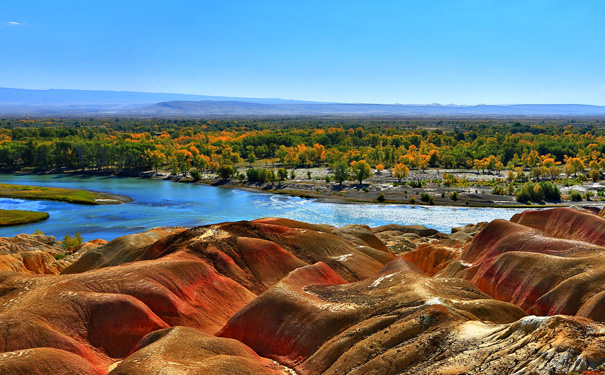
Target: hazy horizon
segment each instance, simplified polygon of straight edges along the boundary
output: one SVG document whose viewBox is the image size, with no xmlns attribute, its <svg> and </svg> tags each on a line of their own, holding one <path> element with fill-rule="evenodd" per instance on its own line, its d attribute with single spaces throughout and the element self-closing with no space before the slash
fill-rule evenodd
<svg viewBox="0 0 605 375">
<path fill-rule="evenodd" d="M 605 3 L 593 0 L 580 3 L 557 1 L 512 1 L 504 3 L 476 0 L 415 2 L 387 0 L 369 3 L 362 1 L 303 2 L 285 1 L 184 1 L 169 3 L 135 1 L 91 3 L 70 0 L 51 4 L 38 0 L 3 5 L 0 23 L 0 47 L 8 54 L 0 62 L 0 86 L 28 89 L 75 89 L 283 99 L 345 103 L 491 105 L 529 104 L 572 104 L 605 105 L 605 78 L 602 67 L 605 56 L 605 30 L 602 26 Z"/>
<path fill-rule="evenodd" d="M 325 102 L 302 99 L 298 99 L 275 97 L 253 97 L 223 96 L 208 94 L 188 94 L 176 92 L 153 92 L 122 90 L 107 90 L 56 88 L 42 89 L 30 89 L 10 87 L 0 87 L 0 89 L 38 91 L 85 91 L 98 92 L 121 93 L 160 95 L 191 96 L 214 98 L 212 97 L 221 98 L 220 100 L 229 99 L 272 100 L 278 100 L 309 103 L 328 104 L 348 104 L 391 105 L 414 106 L 448 106 L 467 107 L 480 106 L 484 105 L 489 106 L 541 105 L 561 105 L 598 106 L 603 107 L 604 105 L 600 105 L 581 103 L 495 103 L 491 104 L 483 103 L 439 103 L 435 102 L 431 103 L 389 103 L 367 102 Z M 210 101 L 215 99 L 206 99 Z"/>
</svg>

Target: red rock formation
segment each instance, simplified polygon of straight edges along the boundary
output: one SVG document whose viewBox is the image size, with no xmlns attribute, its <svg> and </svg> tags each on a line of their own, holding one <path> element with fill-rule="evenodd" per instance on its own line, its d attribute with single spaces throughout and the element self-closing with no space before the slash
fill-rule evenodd
<svg viewBox="0 0 605 375">
<path fill-rule="evenodd" d="M 356 340 L 395 322 L 401 314 L 408 314 L 419 307 L 446 304 L 459 315 L 469 318 L 510 322 L 524 315 L 520 309 L 510 304 L 493 300 L 472 287 L 469 283 L 452 279 L 432 280 L 410 263 L 403 261 L 393 261 L 369 279 L 349 284 L 344 283 L 326 264 L 321 263 L 298 269 L 276 284 L 235 315 L 217 335 L 234 338 L 248 345 L 258 353 L 310 374 L 321 373 L 319 367 L 329 364 L 340 356 L 347 347 L 342 340 L 344 331 L 357 324 L 363 325 L 348 340 L 352 346 Z M 313 356 L 318 349 L 331 340 L 331 349 L 321 360 L 322 365 L 314 364 L 310 370 L 300 364 Z"/>
<path fill-rule="evenodd" d="M 78 274 L 38 277 L 19 275 L 7 276 L 0 285 L 0 352 L 11 352 L 26 349 L 48 347 L 62 350 L 81 356 L 99 371 L 103 373 L 114 359 L 125 357 L 143 336 L 153 331 L 173 325 L 185 325 L 198 328 L 209 333 L 214 333 L 238 310 L 253 299 L 254 295 L 233 281 L 219 275 L 203 262 L 196 260 L 175 260 L 171 261 L 144 261 L 100 269 Z"/>
<path fill-rule="evenodd" d="M 192 328 L 176 327 L 153 332 L 143 338 L 135 349 L 133 354 L 117 365 L 110 375 L 142 375 L 159 373 L 189 375 L 199 374 L 212 375 L 236 374 L 247 375 L 283 375 L 287 374 L 278 364 L 259 356 L 247 346 L 235 340 L 210 336 Z"/>
<path fill-rule="evenodd" d="M 194 257 L 204 261 L 213 267 L 219 273 L 235 281 L 258 295 L 296 268 L 321 261 L 327 264 L 346 280 L 353 281 L 367 278 L 395 257 L 372 233 L 368 228 L 358 226 L 354 227 L 336 228 L 325 225 L 316 225 L 275 218 L 249 222 L 226 223 L 194 228 L 162 239 L 143 252 L 138 259 L 179 259 L 183 257 Z"/>
<path fill-rule="evenodd" d="M 540 230 L 553 237 L 587 242 L 602 246 L 605 246 L 605 219 L 589 212 L 571 208 L 557 208 L 553 209 L 536 211 L 525 211 L 512 217 L 510 221 Z"/>
<path fill-rule="evenodd" d="M 2 353 L 0 360 L 0 373 L 4 375 L 38 375 L 59 374 L 82 375 L 104 375 L 106 372 L 96 368 L 82 357 L 66 351 L 52 348 L 43 347 L 41 348 L 28 349 Z"/>
<path fill-rule="evenodd" d="M 143 251 L 147 250 L 150 246 L 171 234 L 178 233 L 184 230 L 183 228 L 156 228 L 145 232 L 129 235 L 122 236 L 99 246 L 94 246 L 86 245 L 78 251 L 77 257 L 77 261 L 63 270 L 64 274 L 85 272 L 86 271 L 99 268 L 118 265 L 133 261 L 138 258 Z"/>
<path fill-rule="evenodd" d="M 591 238 L 595 242 L 596 236 L 580 230 L 578 235 L 572 235 L 570 231 L 557 229 L 556 236 L 527 226 L 501 220 L 495 220 L 488 225 L 474 239 L 464 251 L 458 261 L 454 262 L 438 275 L 455 276 L 469 279 L 483 291 L 497 299 L 514 303 L 530 313 L 538 315 L 568 314 L 584 316 L 603 321 L 604 300 L 602 292 L 605 291 L 605 286 L 602 281 L 605 277 L 605 248 L 592 243 L 569 239 L 562 239 L 561 237 Z M 566 214 L 573 224 L 581 217 L 588 220 L 586 214 L 572 210 L 562 210 L 558 209 L 549 214 L 540 214 L 539 217 L 552 218 L 564 226 Z M 539 225 L 537 221 L 531 221 L 532 226 L 548 229 L 555 224 Z M 537 218 L 530 215 L 524 217 L 517 217 L 518 221 L 528 223 L 530 218 Z M 594 218 L 603 220 L 594 215 L 588 214 Z"/>
<path fill-rule="evenodd" d="M 296 369 L 301 374 L 447 374 L 562 373 L 595 369 L 605 361 L 605 326 L 587 318 L 566 316 L 532 317 L 508 300 L 535 314 L 576 314 L 604 321 L 605 248 L 598 244 L 599 222 L 568 209 L 556 213 L 520 216 L 515 219 L 528 225 L 498 220 L 487 225 L 462 251 L 448 246 L 457 243 L 441 234 L 431 234 L 432 244 L 416 245 L 405 256 L 421 267 L 395 257 L 367 226 L 333 227 L 272 218 L 248 222 L 224 223 L 180 231 L 160 230 L 118 239 L 99 247 L 82 250 L 82 254 L 64 274 L 40 276 L 8 271 L 0 272 L 0 374 L 128 374 L 169 373 L 196 374 L 281 374 L 290 372 L 264 356 Z M 579 234 L 555 226 L 583 224 Z M 394 226 L 383 231 L 396 243 Z M 6 256 L 22 254 L 11 250 Z M 26 245 L 18 251 L 29 251 Z"/>
</svg>

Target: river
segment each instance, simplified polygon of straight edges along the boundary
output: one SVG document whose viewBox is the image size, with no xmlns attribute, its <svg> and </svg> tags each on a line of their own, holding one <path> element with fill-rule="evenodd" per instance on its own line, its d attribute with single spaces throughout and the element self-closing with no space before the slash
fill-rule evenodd
<svg viewBox="0 0 605 375">
<path fill-rule="evenodd" d="M 227 221 L 250 220 L 262 217 L 281 217 L 314 223 L 324 223 L 339 226 L 350 224 L 365 224 L 369 226 L 377 226 L 392 223 L 407 225 L 420 224 L 449 233 L 451 228 L 467 224 L 493 220 L 497 218 L 508 219 L 521 209 L 489 208 L 469 208 L 434 206 L 415 206 L 376 204 L 346 204 L 328 203 L 288 196 L 267 194 L 193 184 L 186 184 L 149 179 L 90 176 L 56 175 L 0 175 L 0 182 L 15 184 L 77 188 L 107 192 L 131 197 L 135 201 L 119 205 L 89 206 L 47 201 L 31 201 L 0 198 L 0 209 L 19 209 L 49 212 L 50 218 L 43 222 L 10 227 L 0 227 L 0 236 L 13 236 L 20 233 L 31 233 L 38 229 L 59 239 L 66 234 L 74 235 L 78 231 L 86 241 L 98 238 L 109 240 L 122 235 L 140 232 L 154 227 L 167 226 L 179 226 L 190 227 Z"/>
</svg>

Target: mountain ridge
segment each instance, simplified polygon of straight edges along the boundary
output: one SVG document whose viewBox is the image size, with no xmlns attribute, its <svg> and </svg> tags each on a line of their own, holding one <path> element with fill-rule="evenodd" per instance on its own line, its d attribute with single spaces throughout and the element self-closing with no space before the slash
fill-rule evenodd
<svg viewBox="0 0 605 375">
<path fill-rule="evenodd" d="M 338 103 L 269 98 L 253 98 L 164 93 L 150 93 L 130 91 L 84 90 L 57 89 L 39 90 L 0 88 L 0 114 L 20 116 L 111 116 L 125 117 L 129 116 L 160 117 L 176 116 L 181 117 L 267 116 L 411 116 L 596 116 L 605 116 L 605 106 L 581 104 L 515 104 L 495 105 L 489 104 L 467 105 L 433 103 L 429 104 Z"/>
</svg>

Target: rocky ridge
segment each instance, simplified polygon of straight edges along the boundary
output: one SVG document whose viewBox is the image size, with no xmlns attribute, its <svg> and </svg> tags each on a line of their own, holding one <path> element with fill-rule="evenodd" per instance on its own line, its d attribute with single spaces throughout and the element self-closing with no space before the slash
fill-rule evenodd
<svg viewBox="0 0 605 375">
<path fill-rule="evenodd" d="M 605 230 L 605 219 L 589 212 L 561 208 L 542 211 L 529 211 L 510 219 L 457 228 L 449 235 L 422 227 L 391 225 L 375 228 L 357 225 L 339 228 L 275 218 L 210 225 L 188 229 L 163 228 L 115 239 L 84 244 L 78 251 L 58 262 L 54 255 L 60 252 L 53 238 L 23 235 L 0 239 L 0 374 L 147 374 L 151 373 L 216 374 L 566 374 L 585 371 L 599 374 L 605 363 Z"/>
</svg>

